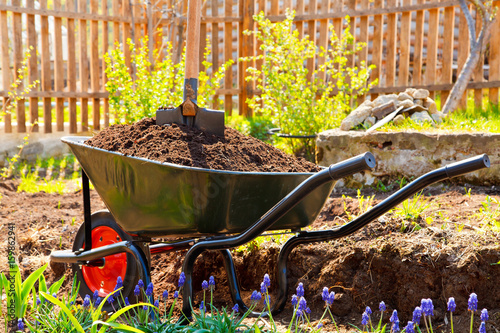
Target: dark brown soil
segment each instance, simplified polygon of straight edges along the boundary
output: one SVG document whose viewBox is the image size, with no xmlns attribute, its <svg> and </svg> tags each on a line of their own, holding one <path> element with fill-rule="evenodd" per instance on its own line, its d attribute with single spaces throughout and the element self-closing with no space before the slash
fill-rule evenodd
<svg viewBox="0 0 500 333">
<path fill-rule="evenodd" d="M 176 164 L 210 169 L 238 171 L 277 172 L 308 172 L 321 170 L 314 164 L 309 162 L 302 158 L 298 159 L 291 155 L 286 154 L 270 145 L 252 137 L 245 136 L 236 130 L 226 127 L 224 137 L 220 137 L 183 125 L 176 124 L 161 126 L 156 125 L 155 118 L 146 118 L 132 125 L 117 125 L 109 127 L 101 131 L 94 137 L 85 142 L 89 145 L 111 151 L 116 151 L 127 155 Z"/>
<path fill-rule="evenodd" d="M 405 221 L 395 212 L 389 213 L 350 236 L 335 241 L 301 246 L 292 252 L 289 259 L 289 297 L 293 294 L 298 282 L 304 282 L 305 295 L 312 310 L 312 320 L 319 320 L 324 307 L 320 294 L 325 286 L 336 293 L 333 312 L 337 322 L 343 325 L 342 331 L 351 331 L 347 323 L 359 325 L 364 308 L 370 305 L 378 319 L 378 303 L 383 300 L 389 309 L 384 316 L 386 322 L 393 309 L 398 310 L 402 327 L 411 319 L 411 314 L 422 298 L 432 298 L 436 315 L 432 318 L 435 332 L 449 332 L 449 315 L 446 311 L 446 302 L 449 297 L 456 297 L 457 308 L 454 318 L 455 332 L 468 332 L 470 315 L 467 311 L 467 299 L 473 291 L 479 296 L 479 309 L 488 308 L 490 315 L 486 331 L 500 330 L 500 264 L 500 234 L 482 226 L 482 215 L 478 215 L 487 195 L 500 200 L 500 191 L 491 188 L 473 187 L 469 197 L 461 186 L 436 186 L 423 193 L 433 204 L 415 224 Z M 51 251 L 71 248 L 74 236 L 83 219 L 81 192 L 63 195 L 39 193 L 35 194 L 17 193 L 15 181 L 0 182 L 0 217 L 2 221 L 0 228 L 0 243 L 6 244 L 7 238 L 4 226 L 8 223 L 15 223 L 17 228 L 17 253 L 24 277 L 46 262 Z M 279 246 L 275 241 L 268 241 L 253 248 L 233 251 L 234 258 L 244 297 L 248 298 L 251 291 L 258 288 L 264 274 L 270 273 L 272 281 L 271 288 L 276 288 L 275 268 Z M 359 201 L 354 190 L 337 189 L 332 195 L 319 217 L 312 225 L 313 230 L 324 229 L 343 224 L 348 218 L 343 204 L 351 214 L 359 214 Z M 231 306 L 222 260 L 216 252 L 207 252 L 199 258 L 195 266 L 194 286 L 198 302 L 201 295 L 201 281 L 213 274 L 217 282 L 215 301 L 218 306 Z M 157 297 L 167 288 L 172 294 L 176 287 L 185 252 L 181 252 L 152 256 L 152 276 Z M 67 267 L 55 264 L 46 274 L 48 281 L 52 281 L 67 273 L 66 291 L 71 283 L 71 270 Z M 367 190 L 362 192 L 365 198 L 375 194 L 373 205 L 390 194 Z M 291 308 L 289 304 L 277 320 L 282 324 L 291 319 Z M 93 190 L 91 196 L 94 211 L 105 207 Z M 6 271 L 6 260 L 0 260 L 0 270 Z M 2 246 L 0 255 L 6 259 L 6 246 Z M 474 329 L 477 333 L 479 322 L 477 313 Z M 326 320 L 327 332 L 335 328 Z M 402 222 L 410 225 L 401 233 Z M 433 217 L 431 225 L 425 222 L 426 217 Z M 422 229 L 413 231 L 418 224 Z"/>
</svg>

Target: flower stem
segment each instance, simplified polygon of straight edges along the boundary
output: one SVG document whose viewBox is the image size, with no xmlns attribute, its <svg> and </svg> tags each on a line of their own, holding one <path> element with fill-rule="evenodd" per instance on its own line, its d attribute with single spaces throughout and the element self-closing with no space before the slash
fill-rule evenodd
<svg viewBox="0 0 500 333">
<path fill-rule="evenodd" d="M 341 333 L 340 332 L 333 317 L 333 313 L 332 315 L 330 308 L 328 306 L 328 311 L 331 317 L 332 321 L 333 322 L 335 327 L 337 331 L 337 333 Z"/>
<path fill-rule="evenodd" d="M 450 312 L 450 317 L 451 329 L 451 333 L 454 333 L 453 322 L 453 314 L 454 313 Z"/>
<path fill-rule="evenodd" d="M 473 331 L 473 323 L 474 311 L 471 311 L 471 315 L 470 328 L 470 333 L 474 332 Z"/>
</svg>

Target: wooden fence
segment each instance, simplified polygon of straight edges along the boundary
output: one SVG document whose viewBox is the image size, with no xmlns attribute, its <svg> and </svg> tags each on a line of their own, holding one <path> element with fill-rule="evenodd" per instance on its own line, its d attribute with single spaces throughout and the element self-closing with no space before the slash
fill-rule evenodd
<svg viewBox="0 0 500 333">
<path fill-rule="evenodd" d="M 2 87 L 0 93 L 5 106 L 8 99 L 8 91 L 23 60 L 25 51 L 31 46 L 34 50 L 27 66 L 29 70 L 27 81 L 39 80 L 40 84 L 21 100 L 13 112 L 4 116 L 4 132 L 26 132 L 31 125 L 34 131 L 50 132 L 67 130 L 71 133 L 109 126 L 110 114 L 106 91 L 103 56 L 114 44 L 130 38 L 137 43 L 143 35 L 150 35 L 150 45 L 159 48 L 168 40 L 173 44 L 174 58 L 180 59 L 185 33 L 185 15 L 188 0 L 160 0 L 148 2 L 125 0 L 53 0 L 47 7 L 47 0 L 0 0 L 0 26 Z M 372 98 L 379 94 L 403 91 L 408 87 L 421 87 L 429 89 L 433 95 L 439 91 L 443 103 L 469 53 L 468 31 L 457 0 L 309 0 L 206 0 L 203 5 L 201 29 L 201 50 L 205 48 L 207 37 L 212 45 L 211 61 L 216 69 L 229 59 L 252 56 L 258 52 L 257 42 L 250 36 L 243 35 L 241 31 L 254 29 L 253 15 L 262 10 L 273 21 L 284 19 L 284 7 L 296 10 L 295 24 L 301 35 L 308 35 L 320 46 L 326 47 L 328 42 L 328 25 L 333 24 L 336 31 L 343 29 L 345 15 L 351 16 L 351 29 L 357 40 L 368 44 L 354 61 L 366 60 L 377 66 L 371 78 L 379 78 L 379 85 L 370 91 Z M 498 104 L 500 81 L 500 19 L 494 22 L 490 44 L 476 71 L 468 92 L 473 92 L 476 107 L 480 107 L 484 96 L 488 96 L 491 103 Z M 235 110 L 244 115 L 252 114 L 244 101 L 256 91 L 251 83 L 245 82 L 243 74 L 250 63 L 237 62 L 227 71 L 222 88 L 218 90 L 213 102 L 215 108 L 223 107 L 228 114 Z M 311 69 L 322 60 L 318 59 L 307 64 Z M 130 55 L 126 47 L 125 54 L 130 63 Z"/>
</svg>

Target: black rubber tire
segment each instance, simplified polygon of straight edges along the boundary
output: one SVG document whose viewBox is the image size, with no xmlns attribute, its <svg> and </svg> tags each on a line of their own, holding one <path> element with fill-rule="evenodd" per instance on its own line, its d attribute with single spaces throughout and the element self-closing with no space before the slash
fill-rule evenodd
<svg viewBox="0 0 500 333">
<path fill-rule="evenodd" d="M 126 252 L 127 266 L 125 276 L 123 279 L 123 287 L 122 292 L 123 298 L 128 297 L 129 301 L 131 304 L 135 303 L 136 299 L 134 295 L 134 289 L 140 278 L 140 270 L 132 254 Z M 111 213 L 107 210 L 102 210 L 92 214 L 91 218 L 92 224 L 92 230 L 100 226 L 105 226 L 111 228 L 118 234 L 121 239 L 116 241 L 133 240 L 133 237 L 122 230 L 117 224 Z M 79 294 L 83 299 L 87 293 L 91 298 L 94 292 L 87 284 L 82 272 L 82 266 L 77 264 L 73 264 L 72 268 L 77 280 L 80 285 Z M 84 238 L 85 230 L 83 222 L 76 235 L 73 245 L 73 252 L 83 248 L 84 244 Z M 150 254 L 146 245 L 143 244 L 139 246 L 144 253 L 146 253 L 146 257 L 148 260 L 148 267 L 150 267 Z M 114 311 L 112 305 L 106 302 L 102 309 L 106 311 Z M 118 297 L 115 297 L 114 306 L 117 310 L 118 301 Z M 120 298 L 120 304 L 124 304 L 123 303 Z"/>
</svg>

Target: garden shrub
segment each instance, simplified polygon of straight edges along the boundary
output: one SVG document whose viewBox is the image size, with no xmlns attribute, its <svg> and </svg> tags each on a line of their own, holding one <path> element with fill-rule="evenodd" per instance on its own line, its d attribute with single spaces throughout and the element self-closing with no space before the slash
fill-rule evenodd
<svg viewBox="0 0 500 333">
<path fill-rule="evenodd" d="M 258 27 L 257 31 L 244 33 L 253 34 L 261 43 L 262 55 L 242 59 L 243 61 L 262 60 L 262 68 L 248 67 L 246 80 L 254 82 L 261 93 L 246 101 L 254 112 L 270 118 L 274 126 L 279 127 L 282 133 L 297 135 L 313 135 L 321 131 L 339 126 L 341 120 L 349 113 L 356 98 L 366 93 L 377 81 L 367 84 L 373 65 L 367 66 L 364 61 L 358 66 L 348 66 L 348 58 L 354 55 L 364 47 L 364 43 L 355 43 L 349 27 L 349 17 L 347 17 L 347 27 L 339 37 L 333 26 L 329 26 L 331 47 L 327 50 L 317 48 L 308 36 L 300 39 L 298 31 L 293 29 L 294 12 L 287 10 L 285 20 L 281 22 L 271 23 L 262 12 L 254 17 Z M 317 67 L 312 74 L 312 80 L 308 80 L 307 61 L 318 57 L 325 57 L 324 64 Z M 303 144 L 292 140 L 281 141 L 289 151 L 296 153 L 302 149 Z M 320 72 L 325 72 L 327 78 L 326 82 L 320 79 Z M 314 146 L 313 139 L 307 149 L 310 153 Z"/>
<path fill-rule="evenodd" d="M 131 62 L 134 67 L 133 74 L 126 64 L 125 55 L 117 42 L 115 49 L 104 56 L 106 64 L 105 72 L 108 78 L 106 89 L 109 93 L 110 113 L 114 115 L 114 123 L 133 123 L 145 117 L 153 117 L 158 107 L 178 107 L 183 101 L 184 69 L 184 55 L 180 63 L 173 64 L 172 45 L 166 42 L 164 59 L 151 64 L 149 57 L 149 50 L 147 46 L 148 37 L 144 36 L 139 43 L 143 46 L 137 46 L 129 39 L 127 43 L 131 53 Z M 232 65 L 233 61 L 229 60 L 216 71 L 211 70 L 212 64 L 206 60 L 210 54 L 210 45 L 207 41 L 207 46 L 203 63 L 204 70 L 200 71 L 197 103 L 201 108 L 209 105 L 215 92 L 219 88 L 227 68 Z M 159 54 L 156 48 L 153 52 L 153 58 L 158 60 Z"/>
</svg>

